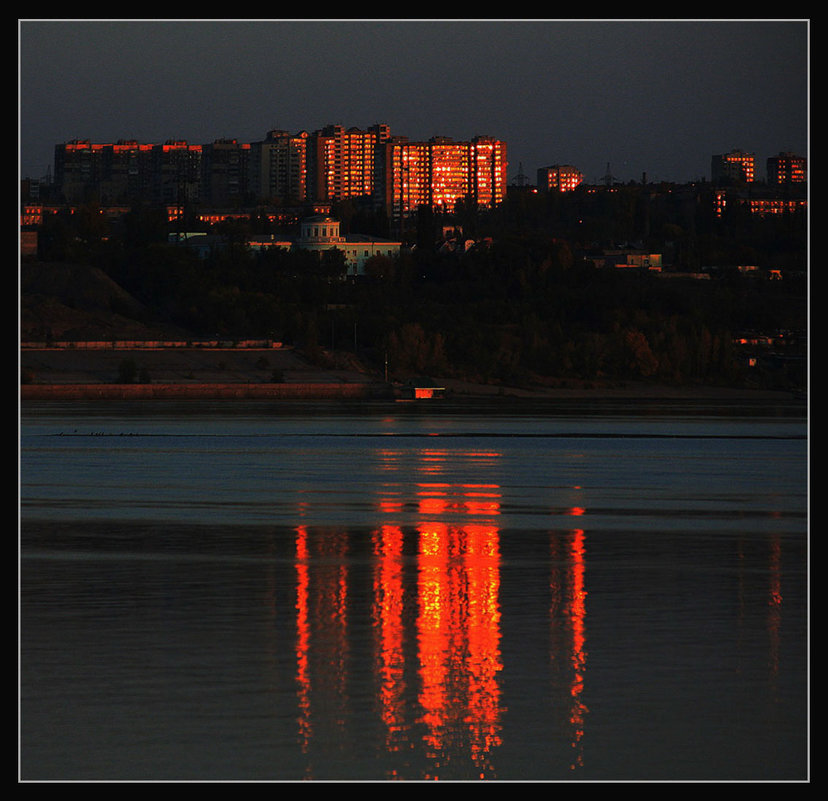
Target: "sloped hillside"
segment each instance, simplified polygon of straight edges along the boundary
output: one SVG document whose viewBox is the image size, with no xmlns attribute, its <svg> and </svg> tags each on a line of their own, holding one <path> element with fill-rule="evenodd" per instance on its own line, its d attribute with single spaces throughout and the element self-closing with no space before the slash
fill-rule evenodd
<svg viewBox="0 0 828 801">
<path fill-rule="evenodd" d="M 53 339 L 88 340 L 177 338 L 187 338 L 187 332 L 152 320 L 143 306 L 99 269 L 82 265 L 31 262 L 22 264 L 20 274 L 20 336 L 22 341 Z"/>
</svg>

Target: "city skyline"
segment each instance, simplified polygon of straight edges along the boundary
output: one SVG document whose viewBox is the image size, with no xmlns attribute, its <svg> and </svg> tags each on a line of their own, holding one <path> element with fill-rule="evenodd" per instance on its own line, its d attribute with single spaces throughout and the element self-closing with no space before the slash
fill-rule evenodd
<svg viewBox="0 0 828 801">
<path fill-rule="evenodd" d="M 736 149 L 754 153 L 763 179 L 766 159 L 785 150 L 808 156 L 808 22 L 804 20 L 658 21 L 632 20 L 253 20 L 223 21 L 21 20 L 19 27 L 20 177 L 40 177 L 53 168 L 54 146 L 72 139 L 162 141 L 175 138 L 201 144 L 224 138 L 255 142 L 271 129 L 312 130 L 335 124 L 362 129 L 377 123 L 388 123 L 392 134 L 422 141 L 439 135 L 460 140 L 487 135 L 507 143 L 509 184 L 521 170 L 533 183 L 536 170 L 556 163 L 576 165 L 588 182 L 599 182 L 609 167 L 615 179 L 687 182 L 710 177 L 710 156 Z"/>
</svg>

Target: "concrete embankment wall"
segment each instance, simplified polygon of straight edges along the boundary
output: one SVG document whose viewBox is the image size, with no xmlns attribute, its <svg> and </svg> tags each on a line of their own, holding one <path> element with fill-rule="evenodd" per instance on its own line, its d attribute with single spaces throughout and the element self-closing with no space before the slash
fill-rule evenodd
<svg viewBox="0 0 828 801">
<path fill-rule="evenodd" d="M 53 385 L 21 384 L 21 400 L 97 400 L 190 399 L 351 399 L 392 397 L 391 388 L 386 384 L 350 383 L 325 383 L 255 384 L 230 383 L 226 384 L 69 384 Z"/>
</svg>

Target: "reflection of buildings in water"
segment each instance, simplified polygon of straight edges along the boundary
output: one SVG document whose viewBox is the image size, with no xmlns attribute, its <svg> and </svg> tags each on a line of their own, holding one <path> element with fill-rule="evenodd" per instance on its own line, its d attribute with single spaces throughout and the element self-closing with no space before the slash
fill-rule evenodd
<svg viewBox="0 0 828 801">
<path fill-rule="evenodd" d="M 491 516 L 499 514 L 500 506 L 500 487 L 496 484 L 464 484 L 456 485 L 436 483 L 420 483 L 418 487 L 418 511 L 421 516 L 429 517 L 450 514 L 466 514 L 474 516 Z"/>
<path fill-rule="evenodd" d="M 372 617 L 375 640 L 375 666 L 379 711 L 386 733 L 385 746 L 390 751 L 397 751 L 404 745 L 407 726 L 405 666 L 405 603 L 403 551 L 404 537 L 401 527 L 385 525 L 373 533 L 372 542 L 374 560 Z"/>
<path fill-rule="evenodd" d="M 434 775 L 465 752 L 477 775 L 492 777 L 496 751 L 508 735 L 504 727 L 504 702 L 501 685 L 504 666 L 501 609 L 502 534 L 493 517 L 487 520 L 465 512 L 464 493 L 482 488 L 443 482 L 421 482 L 422 499 L 436 501 L 415 507 L 424 512 L 418 525 L 408 529 L 394 522 L 382 525 L 371 533 L 370 617 L 372 622 L 371 661 L 376 719 L 383 729 L 385 752 L 412 752 L 416 735 L 431 757 Z M 347 735 L 345 713 L 352 700 L 347 697 L 355 668 L 366 670 L 349 631 L 357 615 L 350 599 L 362 593 L 347 570 L 353 547 L 347 533 L 298 527 L 295 536 L 295 670 L 299 735 L 307 747 L 335 724 Z M 571 771 L 584 767 L 584 740 L 587 718 L 587 537 L 584 529 L 551 530 L 543 582 L 548 584 L 548 683 L 556 703 L 546 721 L 548 733 L 571 747 Z M 771 536 L 762 557 L 769 568 L 759 580 L 769 582 L 760 589 L 768 637 L 769 677 L 778 677 L 784 583 L 783 540 Z M 748 615 L 755 590 L 754 575 L 739 571 L 740 614 Z M 567 514 L 584 519 L 585 508 L 572 505 Z M 500 496 L 496 485 L 486 485 L 481 491 Z M 739 552 L 740 561 L 749 564 L 748 555 Z"/>
<path fill-rule="evenodd" d="M 480 450 L 451 452 L 436 448 L 425 448 L 412 453 L 385 450 L 381 455 L 381 469 L 393 475 L 397 482 L 385 484 L 388 495 L 380 501 L 380 510 L 394 515 L 409 507 L 417 513 L 418 531 L 416 620 L 419 685 L 419 723 L 425 727 L 424 741 L 437 766 L 449 743 L 455 748 L 459 731 L 464 731 L 469 755 L 482 777 L 487 771 L 487 756 L 500 742 L 500 690 L 497 679 L 500 669 L 499 532 L 490 520 L 500 512 L 500 485 L 480 475 L 498 463 L 500 453 Z M 464 481 L 449 480 L 459 475 Z"/>
<path fill-rule="evenodd" d="M 783 565 L 782 540 L 778 534 L 773 534 L 768 541 L 767 566 L 767 587 L 758 598 L 766 596 L 767 616 L 768 655 L 767 660 L 771 680 L 775 680 L 779 677 L 780 663 L 781 628 L 783 609 L 783 595 L 782 591 Z M 739 624 L 740 630 L 747 627 L 747 616 L 750 610 L 750 572 L 740 568 L 738 594 Z M 748 553 L 744 549 L 746 543 L 740 543 L 738 553 L 738 562 L 740 567 L 748 563 Z"/>
<path fill-rule="evenodd" d="M 474 450 L 452 452 L 434 448 L 426 448 L 411 452 L 387 449 L 379 451 L 378 471 L 386 474 L 376 508 L 385 515 L 401 515 L 407 511 L 415 513 L 417 517 L 437 517 L 450 514 L 488 516 L 500 514 L 501 487 L 498 483 L 488 480 L 487 471 L 496 466 L 501 456 L 498 452 Z"/>
<path fill-rule="evenodd" d="M 380 468 L 389 474 L 377 507 L 388 517 L 371 535 L 371 579 L 372 667 L 377 715 L 383 729 L 386 753 L 416 747 L 412 739 L 417 732 L 432 762 L 433 778 L 464 751 L 478 777 L 493 776 L 492 758 L 503 737 L 500 577 L 501 567 L 499 516 L 503 493 L 486 469 L 497 463 L 498 453 L 464 453 L 467 463 L 481 469 L 458 471 L 458 454 L 452 454 L 450 471 L 443 451 L 431 449 L 418 453 L 413 471 L 407 463 L 411 452 L 384 450 Z M 342 722 L 345 717 L 349 679 L 348 600 L 362 589 L 348 587 L 348 533 L 329 531 L 312 532 L 300 526 L 296 535 L 296 654 L 300 737 L 309 745 L 322 724 L 312 725 L 311 707 Z M 566 726 L 574 753 L 572 768 L 582 764 L 581 747 L 586 709 L 582 699 L 586 661 L 585 636 L 585 534 L 581 529 L 554 537 L 551 580 L 551 670 L 559 672 L 555 686 L 568 686 L 569 700 Z M 400 516 L 406 510 L 416 517 L 416 553 L 405 553 L 406 535 Z M 571 505 L 565 514 L 581 516 L 585 509 Z"/>
<path fill-rule="evenodd" d="M 296 616 L 296 673 L 299 732 L 299 738 L 303 751 L 306 751 L 312 732 L 310 720 L 310 674 L 308 662 L 310 646 L 310 623 L 308 606 L 309 586 L 308 532 L 306 526 L 299 526 L 296 531 L 296 600 L 295 604 Z"/>
<path fill-rule="evenodd" d="M 502 712 L 498 674 L 501 669 L 499 588 L 500 570 L 499 533 L 494 526 L 474 525 L 453 527 L 443 523 L 424 523 L 419 528 L 417 628 L 421 721 L 426 726 L 425 743 L 437 767 L 449 745 L 455 747 L 458 733 L 465 731 L 470 759 L 484 777 L 490 768 L 488 758 L 495 747 L 501 744 L 500 732 Z"/>
<path fill-rule="evenodd" d="M 439 522 L 422 524 L 417 530 L 416 576 L 412 576 L 404 552 L 404 531 L 397 525 L 385 525 L 372 533 L 371 614 L 373 645 L 371 663 L 374 674 L 376 708 L 385 733 L 385 748 L 389 752 L 412 746 L 413 726 L 417 728 L 436 772 L 449 754 L 456 760 L 463 750 L 481 778 L 489 772 L 491 751 L 500 744 L 501 709 L 498 675 L 502 668 L 499 595 L 500 567 L 499 531 L 495 526 L 476 523 L 458 527 Z M 300 526 L 296 531 L 296 671 L 299 736 L 305 750 L 309 750 L 315 737 L 330 733 L 331 727 L 344 726 L 350 701 L 348 693 L 351 666 L 348 639 L 349 600 L 359 589 L 348 587 L 345 535 L 330 531 L 312 531 Z"/>
<path fill-rule="evenodd" d="M 572 632 L 572 646 L 571 659 L 573 674 L 571 689 L 572 701 L 570 721 L 573 727 L 574 746 L 576 749 L 575 764 L 582 764 L 583 755 L 579 745 L 583 736 L 584 726 L 584 716 L 587 710 L 581 699 L 584 686 L 584 673 L 586 665 L 585 632 L 586 607 L 585 602 L 586 594 L 584 578 L 585 569 L 584 564 L 585 553 L 584 542 L 584 533 L 581 529 L 574 531 L 570 553 L 571 559 L 570 563 L 571 581 L 569 614 Z"/>
<path fill-rule="evenodd" d="M 306 526 L 299 526 L 296 531 L 295 559 L 296 571 L 296 677 L 298 697 L 299 735 L 303 750 L 307 750 L 315 731 L 312 710 L 317 705 L 326 710 L 325 722 L 341 728 L 344 724 L 347 692 L 349 644 L 348 633 L 348 563 L 346 557 L 348 542 L 348 533 L 330 529 L 312 538 Z M 324 665 L 324 681 L 315 682 L 318 665 Z"/>
<path fill-rule="evenodd" d="M 421 473 L 440 473 L 443 469 L 449 454 L 446 450 L 426 449 L 419 453 L 417 468 Z"/>
<path fill-rule="evenodd" d="M 554 533 L 550 540 L 550 563 L 551 567 L 550 584 L 550 661 L 553 683 L 557 686 L 567 684 L 569 688 L 569 716 L 568 721 L 573 752 L 573 760 L 570 766 L 573 770 L 583 765 L 582 739 L 584 734 L 585 716 L 588 710 L 582 700 L 587 656 L 586 643 L 585 533 L 579 528 L 565 535 Z"/>
</svg>

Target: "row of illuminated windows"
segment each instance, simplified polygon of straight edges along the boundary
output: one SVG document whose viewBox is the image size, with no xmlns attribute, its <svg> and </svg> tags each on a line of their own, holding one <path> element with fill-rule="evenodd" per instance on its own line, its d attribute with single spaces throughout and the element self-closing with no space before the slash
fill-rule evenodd
<svg viewBox="0 0 828 801">
<path fill-rule="evenodd" d="M 501 143 L 424 143 L 390 144 L 387 160 L 378 161 L 377 140 L 373 135 L 325 139 L 312 164 L 307 160 L 305 142 L 296 140 L 263 143 L 245 147 L 252 157 L 249 178 L 242 176 L 254 190 L 274 187 L 298 186 L 297 180 L 304 185 L 314 171 L 316 178 L 315 186 L 330 199 L 356 194 L 372 194 L 380 188 L 376 181 L 394 185 L 398 171 L 421 173 L 424 186 L 433 182 L 441 184 L 500 184 L 505 182 L 504 148 Z M 108 146 L 74 145 L 65 145 L 60 174 L 61 179 L 84 183 L 92 179 L 87 173 L 86 160 Z M 194 157 L 186 169 L 197 170 L 200 158 L 208 148 L 175 141 L 158 146 L 149 146 L 171 157 L 167 165 L 155 164 L 155 170 L 180 170 L 186 166 L 177 161 L 183 155 Z M 75 156 L 83 154 L 86 158 L 78 158 L 74 166 L 68 165 L 70 151 Z M 195 174 L 179 176 L 185 180 L 196 178 Z"/>
</svg>

